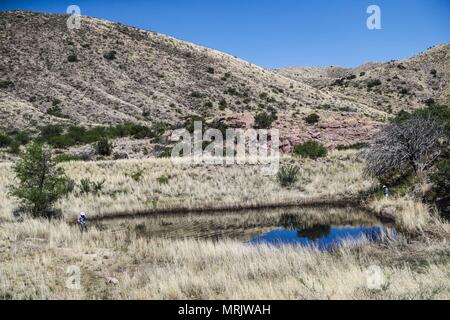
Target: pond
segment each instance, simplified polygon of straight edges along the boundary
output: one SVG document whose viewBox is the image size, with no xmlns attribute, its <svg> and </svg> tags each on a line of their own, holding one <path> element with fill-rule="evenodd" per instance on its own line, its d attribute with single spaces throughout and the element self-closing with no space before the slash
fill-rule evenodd
<svg viewBox="0 0 450 320">
<path fill-rule="evenodd" d="M 269 210 L 191 214 L 163 214 L 137 218 L 104 220 L 94 223 L 99 230 L 120 231 L 125 231 L 138 237 L 171 239 L 176 240 L 191 239 L 217 241 L 236 240 L 253 246 L 264 244 L 276 246 L 285 245 L 295 245 L 313 247 L 323 250 L 329 250 L 349 241 L 365 241 L 374 242 L 382 240 L 384 236 L 395 237 L 395 229 L 383 224 L 374 217 L 362 210 L 351 208 L 316 208 L 312 209 L 298 208 L 279 210 Z"/>
</svg>

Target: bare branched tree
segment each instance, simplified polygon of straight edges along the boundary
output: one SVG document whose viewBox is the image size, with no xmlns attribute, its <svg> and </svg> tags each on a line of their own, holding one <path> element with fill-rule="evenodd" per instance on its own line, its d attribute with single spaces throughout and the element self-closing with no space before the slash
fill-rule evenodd
<svg viewBox="0 0 450 320">
<path fill-rule="evenodd" d="M 365 154 L 367 162 L 367 173 L 372 176 L 379 177 L 395 172 L 403 174 L 412 169 L 415 173 L 419 175 L 433 164 L 442 152 L 441 146 L 446 138 L 444 127 L 441 123 L 431 118 L 423 118 L 417 117 L 405 121 L 401 123 L 390 124 L 384 127 L 375 137 L 369 149 Z"/>
</svg>

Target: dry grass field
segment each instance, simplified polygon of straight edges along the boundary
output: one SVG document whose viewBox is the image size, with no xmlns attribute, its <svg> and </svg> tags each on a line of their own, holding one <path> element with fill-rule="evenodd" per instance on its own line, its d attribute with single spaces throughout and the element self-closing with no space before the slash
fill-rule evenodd
<svg viewBox="0 0 450 320">
<path fill-rule="evenodd" d="M 167 159 L 133 160 L 94 162 L 72 162 L 64 164 L 66 172 L 76 185 L 73 193 L 58 203 L 57 207 L 63 210 L 65 218 L 71 220 L 81 211 L 87 212 L 90 217 L 107 215 L 132 213 L 141 210 L 148 210 L 188 208 L 216 209 L 221 208 L 236 208 L 257 205 L 303 201 L 318 199 L 325 200 L 345 196 L 350 197 L 373 186 L 374 182 L 362 177 L 363 162 L 356 159 L 358 154 L 353 151 L 333 152 L 328 158 L 316 161 L 293 158 L 283 158 L 281 165 L 296 163 L 301 169 L 299 181 L 289 189 L 282 188 L 277 181 L 276 175 L 268 176 L 261 175 L 261 167 L 249 165 L 218 166 L 190 165 L 180 158 L 179 163 Z M 0 164 L 0 194 L 6 195 L 8 185 L 14 183 L 10 164 Z M 97 193 L 81 193 L 80 185 L 82 179 L 88 179 L 92 182 L 105 182 L 101 191 Z M 1 217 L 8 218 L 16 205 L 13 199 L 3 196 L 0 206 Z"/>
<path fill-rule="evenodd" d="M 252 246 L 246 243 L 253 230 L 262 230 L 276 219 L 274 213 L 263 211 L 193 216 L 160 215 L 151 222 L 144 218 L 93 223 L 87 233 L 81 234 L 72 219 L 79 210 L 86 210 L 91 218 L 144 209 L 172 208 L 229 207 L 304 199 L 335 198 L 355 195 L 374 186 L 375 182 L 362 177 L 362 166 L 354 151 L 333 152 L 328 158 L 316 161 L 284 158 L 283 164 L 297 162 L 301 167 L 301 179 L 290 189 L 281 188 L 274 177 L 261 175 L 257 168 L 241 166 L 222 167 L 180 166 L 163 159 L 139 161 L 95 162 L 91 163 L 75 162 L 63 164 L 67 172 L 76 183 L 75 192 L 57 205 L 64 212 L 64 219 L 51 221 L 36 219 L 14 220 L 10 214 L 16 203 L 6 195 L 7 185 L 14 182 L 9 163 L 0 166 L 1 213 L 0 228 L 0 298 L 9 299 L 285 299 L 450 299 L 450 226 L 438 218 L 434 211 L 411 198 L 395 198 L 375 200 L 368 204 L 374 214 L 387 205 L 397 208 L 394 224 L 400 232 L 395 239 L 387 237 L 380 244 L 366 241 L 350 242 L 337 250 L 329 251 L 293 246 L 272 247 L 265 245 Z M 242 239 L 223 239 L 219 241 L 180 237 L 168 238 L 142 236 L 143 229 L 155 235 L 161 226 L 182 220 L 187 225 L 198 223 L 215 224 L 225 230 L 236 225 L 248 226 Z M 299 212 L 304 223 L 363 224 L 376 219 L 351 210 L 316 209 Z M 104 189 L 97 194 L 80 195 L 79 184 L 83 178 L 99 181 L 105 179 Z M 69 266 L 80 268 L 81 290 L 67 289 L 66 284 Z M 367 284 L 373 266 L 381 270 L 382 278 L 381 287 L 374 289 Z"/>
</svg>

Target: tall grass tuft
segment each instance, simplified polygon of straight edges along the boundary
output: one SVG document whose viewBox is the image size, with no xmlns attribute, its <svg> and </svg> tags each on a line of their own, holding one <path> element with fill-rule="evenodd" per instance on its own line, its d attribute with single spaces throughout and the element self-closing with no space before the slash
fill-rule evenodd
<svg viewBox="0 0 450 320">
<path fill-rule="evenodd" d="M 298 181 L 298 175 L 300 170 L 298 166 L 292 165 L 287 165 L 289 166 L 285 166 L 281 167 L 277 175 L 277 178 L 281 186 L 286 187 L 292 186 L 294 184 Z"/>
</svg>

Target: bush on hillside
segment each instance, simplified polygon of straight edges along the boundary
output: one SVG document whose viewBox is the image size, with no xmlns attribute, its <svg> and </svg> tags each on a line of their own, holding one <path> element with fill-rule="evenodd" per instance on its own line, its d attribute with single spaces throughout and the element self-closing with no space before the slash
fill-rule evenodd
<svg viewBox="0 0 450 320">
<path fill-rule="evenodd" d="M 319 158 L 326 157 L 328 152 L 326 147 L 317 141 L 310 140 L 300 145 L 295 145 L 294 148 L 294 154 L 305 158 L 317 159 Z"/>
<path fill-rule="evenodd" d="M 318 114 L 314 113 L 313 113 L 309 115 L 304 119 L 306 123 L 310 124 L 314 124 L 319 122 L 320 120 L 320 116 Z"/>
</svg>

